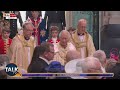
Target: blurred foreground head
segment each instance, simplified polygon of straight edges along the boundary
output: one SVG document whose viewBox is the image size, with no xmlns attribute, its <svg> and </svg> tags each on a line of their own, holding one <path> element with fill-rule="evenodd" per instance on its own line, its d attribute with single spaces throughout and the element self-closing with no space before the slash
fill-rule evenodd
<svg viewBox="0 0 120 90">
<path fill-rule="evenodd" d="M 7 79 L 7 75 L 5 71 L 5 68 L 8 63 L 9 65 L 9 57 L 6 55 L 2 55 L 1 53 L 0 58 L 0 79 Z"/>
<path fill-rule="evenodd" d="M 85 58 L 85 60 L 81 65 L 83 73 L 103 73 L 102 69 L 101 68 L 101 64 L 99 60 L 97 58 L 93 57 L 89 57 Z M 95 77 L 91 76 L 86 78 L 91 79 L 99 79 L 100 77 L 93 76 Z"/>
</svg>

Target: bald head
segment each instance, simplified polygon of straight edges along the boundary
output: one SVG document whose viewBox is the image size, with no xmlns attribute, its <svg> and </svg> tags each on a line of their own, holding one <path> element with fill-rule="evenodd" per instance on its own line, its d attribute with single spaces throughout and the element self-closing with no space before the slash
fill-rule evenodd
<svg viewBox="0 0 120 90">
<path fill-rule="evenodd" d="M 86 31 L 87 23 L 86 19 L 80 19 L 78 22 L 77 29 L 78 27 L 78 33 L 81 34 L 85 33 Z"/>
<path fill-rule="evenodd" d="M 66 58 L 66 62 L 68 62 L 75 59 L 79 59 L 80 57 L 80 53 L 78 51 L 74 50 L 71 50 L 67 52 Z"/>
<path fill-rule="evenodd" d="M 70 33 L 66 30 L 62 30 L 59 35 L 60 41 L 61 46 L 66 47 L 68 42 L 69 42 L 70 38 Z"/>
</svg>

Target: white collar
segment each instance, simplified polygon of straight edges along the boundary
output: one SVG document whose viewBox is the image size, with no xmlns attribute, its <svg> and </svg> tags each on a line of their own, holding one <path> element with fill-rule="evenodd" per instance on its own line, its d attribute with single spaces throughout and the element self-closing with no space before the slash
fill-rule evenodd
<svg viewBox="0 0 120 90">
<path fill-rule="evenodd" d="M 6 41 L 10 38 L 5 39 L 4 37 L 1 38 L 5 41 Z"/>
<path fill-rule="evenodd" d="M 40 58 L 46 62 L 48 65 L 49 63 L 50 62 L 46 59 L 42 57 L 38 57 Z"/>
<path fill-rule="evenodd" d="M 57 37 L 55 38 L 52 37 L 52 40 L 57 40 Z"/>
</svg>

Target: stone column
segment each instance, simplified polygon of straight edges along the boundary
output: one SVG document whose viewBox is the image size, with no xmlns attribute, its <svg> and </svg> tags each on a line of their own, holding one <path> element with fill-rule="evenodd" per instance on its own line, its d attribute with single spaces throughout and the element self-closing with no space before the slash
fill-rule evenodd
<svg viewBox="0 0 120 90">
<path fill-rule="evenodd" d="M 70 27 L 72 27 L 72 11 L 67 11 L 65 12 L 66 22 L 66 30 Z"/>
</svg>

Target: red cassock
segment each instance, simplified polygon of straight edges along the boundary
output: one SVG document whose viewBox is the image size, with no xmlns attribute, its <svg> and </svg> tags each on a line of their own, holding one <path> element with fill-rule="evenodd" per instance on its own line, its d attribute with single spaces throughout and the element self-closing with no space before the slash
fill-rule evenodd
<svg viewBox="0 0 120 90">
<path fill-rule="evenodd" d="M 0 54 L 6 54 L 7 51 L 9 46 L 10 46 L 10 45 L 12 41 L 13 40 L 9 38 L 6 43 L 6 41 L 4 41 L 1 37 L 0 39 Z"/>
<path fill-rule="evenodd" d="M 2 35 L 0 35 L 0 40 L 2 37 Z"/>
<path fill-rule="evenodd" d="M 37 26 L 39 28 L 35 29 L 34 30 L 34 34 L 33 32 L 34 37 L 37 36 L 38 44 L 39 46 L 40 44 L 40 31 L 39 24 L 40 24 L 42 19 L 39 17 L 39 19 L 38 17 L 36 21 L 32 18 L 31 17 L 32 24 L 35 26 L 33 27 Z"/>
<path fill-rule="evenodd" d="M 49 40 L 48 41 L 48 42 L 53 43 L 55 42 L 51 39 Z M 57 38 L 56 43 L 60 42 L 59 38 L 58 40 Z"/>
</svg>

